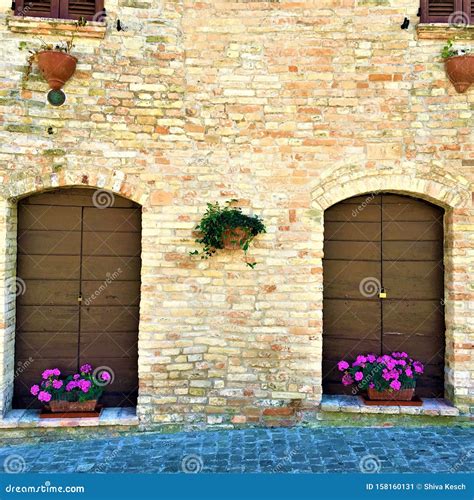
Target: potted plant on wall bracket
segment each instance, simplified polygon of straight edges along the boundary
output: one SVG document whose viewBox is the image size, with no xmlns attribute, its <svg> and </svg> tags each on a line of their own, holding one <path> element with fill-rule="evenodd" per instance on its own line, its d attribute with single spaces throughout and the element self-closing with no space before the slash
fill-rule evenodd
<svg viewBox="0 0 474 500">
<path fill-rule="evenodd" d="M 405 352 L 394 352 L 380 356 L 374 354 L 358 355 L 355 361 L 351 364 L 344 360 L 340 361 L 337 366 L 340 372 L 344 372 L 341 383 L 345 386 L 354 385 L 353 394 L 367 391 L 367 400 L 363 398 L 367 405 L 371 401 L 378 404 L 391 404 L 396 405 L 407 401 L 415 405 L 421 405 L 421 400 L 414 400 L 414 395 L 417 378 L 424 373 L 424 367 L 421 362 L 413 359 Z"/>
<path fill-rule="evenodd" d="M 42 373 L 42 381 L 32 386 L 30 390 L 31 394 L 37 398 L 45 406 L 41 415 L 55 414 L 59 416 L 98 416 L 89 413 L 98 413 L 97 403 L 104 390 L 104 387 L 110 383 L 112 379 L 110 373 L 102 368 L 94 370 L 91 365 L 86 363 L 80 367 L 80 372 L 66 377 L 61 375 L 59 368 L 47 369 Z"/>
<path fill-rule="evenodd" d="M 86 22 L 82 17 L 75 23 L 76 29 L 69 40 L 55 43 L 47 43 L 41 40 L 41 45 L 38 49 L 30 50 L 30 55 L 27 60 L 28 64 L 25 79 L 27 79 L 31 73 L 33 62 L 37 63 L 41 73 L 49 85 L 52 90 L 60 90 L 71 77 L 75 71 L 78 59 L 70 54 L 73 47 L 74 38 L 79 27 L 85 26 Z"/>
<path fill-rule="evenodd" d="M 474 84 L 474 54 L 470 48 L 460 47 L 455 46 L 453 41 L 449 40 L 442 50 L 441 54 L 445 62 L 446 71 L 449 78 L 458 93 L 465 93 L 473 82 Z"/>
<path fill-rule="evenodd" d="M 214 203 L 208 203 L 206 212 L 195 229 L 201 234 L 195 241 L 203 246 L 201 253 L 197 250 L 189 253 L 192 255 L 201 255 L 202 260 L 213 256 L 220 249 L 242 249 L 246 254 L 251 242 L 258 234 L 267 232 L 265 226 L 262 220 L 256 215 L 247 215 L 242 212 L 241 208 L 231 206 L 239 200 L 232 199 L 226 202 L 225 206 L 221 207 L 218 202 Z M 247 266 L 254 268 L 256 264 L 255 262 L 246 262 Z"/>
</svg>

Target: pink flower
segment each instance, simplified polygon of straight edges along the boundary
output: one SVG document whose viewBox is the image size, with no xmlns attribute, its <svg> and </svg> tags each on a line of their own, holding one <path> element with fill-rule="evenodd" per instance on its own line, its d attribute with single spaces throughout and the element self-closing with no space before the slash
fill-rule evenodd
<svg viewBox="0 0 474 500">
<path fill-rule="evenodd" d="M 85 374 L 92 372 L 92 366 L 89 364 L 85 364 L 80 367 L 81 374 L 82 373 L 87 373 Z"/>
<path fill-rule="evenodd" d="M 414 377 L 413 376 L 413 373 L 410 367 L 407 367 L 405 371 L 406 375 L 410 378 Z"/>
<path fill-rule="evenodd" d="M 86 380 L 81 380 L 78 384 L 79 388 L 83 391 L 81 392 L 87 393 L 89 390 L 92 384 L 90 381 Z"/>
<path fill-rule="evenodd" d="M 53 380 L 52 385 L 54 389 L 60 389 L 63 385 L 63 381 L 61 380 Z"/>
<path fill-rule="evenodd" d="M 401 357 L 407 358 L 408 356 L 409 355 L 405 352 L 402 352 L 401 355 Z"/>
<path fill-rule="evenodd" d="M 100 373 L 99 378 L 103 381 L 107 382 L 111 380 L 111 375 L 106 371 L 104 371 Z"/>
<path fill-rule="evenodd" d="M 51 370 L 52 374 L 52 375 L 56 376 L 60 376 L 61 373 L 59 369 L 57 368 L 55 368 Z"/>
<path fill-rule="evenodd" d="M 70 392 L 72 390 L 77 387 L 77 382 L 73 381 L 70 381 L 66 386 L 66 391 Z"/>
<path fill-rule="evenodd" d="M 44 391 L 40 391 L 38 395 L 39 402 L 40 401 L 45 402 L 49 402 L 52 398 L 51 394 L 48 394 L 50 393 Z"/>
<path fill-rule="evenodd" d="M 342 382 L 344 386 L 347 386 L 352 384 L 353 383 L 353 379 L 352 378 L 349 374 L 345 374 L 342 379 Z"/>
<path fill-rule="evenodd" d="M 349 364 L 345 361 L 344 362 L 343 360 L 338 363 L 338 367 L 339 371 L 343 371 L 349 368 Z M 102 372 L 102 378 L 103 380 L 107 380 L 108 379 L 104 379 L 103 376 L 103 375 L 108 372 Z M 110 379 L 110 374 L 109 377 Z"/>
<path fill-rule="evenodd" d="M 37 385 L 33 385 L 30 390 L 30 393 L 35 396 L 37 396 L 40 391 L 40 387 Z"/>
<path fill-rule="evenodd" d="M 80 374 L 75 374 L 73 377 L 74 380 L 76 380 L 80 379 Z"/>
<path fill-rule="evenodd" d="M 390 383 L 390 387 L 394 389 L 395 390 L 399 390 L 401 388 L 401 384 L 398 380 L 394 380 Z"/>
<path fill-rule="evenodd" d="M 356 381 L 361 381 L 363 378 L 363 373 L 361 372 L 356 372 L 354 377 Z"/>
<path fill-rule="evenodd" d="M 417 361 L 416 360 L 413 364 L 413 366 L 415 370 L 416 373 L 423 373 L 424 369 L 424 368 L 423 364 Z"/>
<path fill-rule="evenodd" d="M 373 389 L 374 387 L 375 389 L 375 384 L 372 382 L 369 383 L 369 388 Z"/>
<path fill-rule="evenodd" d="M 42 374 L 42 377 L 45 381 L 46 380 L 52 375 L 52 371 L 49 369 L 45 370 Z"/>
<path fill-rule="evenodd" d="M 370 364 L 371 363 L 375 362 L 376 358 L 374 355 L 370 354 L 367 356 L 367 360 Z"/>
</svg>

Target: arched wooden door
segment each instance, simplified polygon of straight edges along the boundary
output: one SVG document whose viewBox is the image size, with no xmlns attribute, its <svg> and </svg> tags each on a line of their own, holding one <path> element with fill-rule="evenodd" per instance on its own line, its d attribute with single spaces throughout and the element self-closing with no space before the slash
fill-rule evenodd
<svg viewBox="0 0 474 500">
<path fill-rule="evenodd" d="M 330 394 L 351 393 L 351 387 L 345 389 L 340 382 L 341 375 L 336 366 L 339 359 L 352 360 L 359 354 L 371 352 L 377 354 L 405 351 L 426 365 L 425 373 L 417 383 L 417 394 L 424 397 L 444 397 L 444 360 L 445 326 L 444 322 L 443 209 L 419 199 L 387 193 L 353 197 L 329 208 L 325 213 L 323 336 L 323 392 Z M 386 292 L 386 298 L 378 297 L 381 287 Z"/>
<path fill-rule="evenodd" d="M 17 296 L 15 353 L 17 372 L 14 383 L 14 408 L 24 408 L 37 406 L 29 391 L 31 385 L 39 382 L 43 369 L 57 367 L 67 374 L 72 374 L 84 363 L 111 368 L 114 377 L 113 383 L 107 387 L 102 400 L 108 406 L 135 406 L 138 386 L 137 358 L 140 288 L 141 246 L 141 209 L 135 203 L 107 192 L 84 188 L 76 189 L 64 188 L 30 196 L 18 203 L 18 253 L 17 276 L 21 283 L 22 292 Z"/>
</svg>

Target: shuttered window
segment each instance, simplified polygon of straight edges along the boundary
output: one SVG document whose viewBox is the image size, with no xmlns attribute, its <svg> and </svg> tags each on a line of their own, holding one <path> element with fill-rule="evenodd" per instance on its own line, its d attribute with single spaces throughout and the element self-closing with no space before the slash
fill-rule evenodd
<svg viewBox="0 0 474 500">
<path fill-rule="evenodd" d="M 421 0 L 421 23 L 441 23 L 450 24 L 458 26 L 473 24 L 474 20 L 474 0 Z"/>
<path fill-rule="evenodd" d="M 101 19 L 100 13 L 104 10 L 104 0 L 16 0 L 15 15 L 20 16 L 26 16 L 63 19 L 72 19 L 76 20 L 82 18 L 89 21 Z"/>
</svg>

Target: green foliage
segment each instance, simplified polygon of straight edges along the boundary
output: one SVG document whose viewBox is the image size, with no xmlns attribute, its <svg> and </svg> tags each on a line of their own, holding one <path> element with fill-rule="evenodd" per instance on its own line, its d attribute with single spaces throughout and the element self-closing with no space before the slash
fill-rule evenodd
<svg viewBox="0 0 474 500">
<path fill-rule="evenodd" d="M 467 55 L 471 52 L 469 48 L 463 48 L 455 47 L 454 44 L 453 40 L 449 39 L 443 48 L 441 52 L 442 59 L 446 59 L 451 57 Z"/>
<path fill-rule="evenodd" d="M 191 253 L 191 255 L 201 255 L 201 259 L 206 259 L 214 255 L 217 250 L 225 248 L 225 237 L 230 230 L 230 236 L 236 239 L 231 242 L 239 245 L 242 250 L 246 253 L 252 240 L 259 234 L 267 232 L 262 220 L 257 215 L 251 216 L 244 214 L 240 208 L 231 206 L 231 204 L 239 200 L 232 199 L 226 202 L 225 206 L 221 207 L 218 202 L 207 204 L 207 210 L 196 229 L 201 234 L 195 241 L 203 246 L 201 253 L 197 250 Z M 247 263 L 247 265 L 253 269 L 257 263 Z"/>
</svg>

